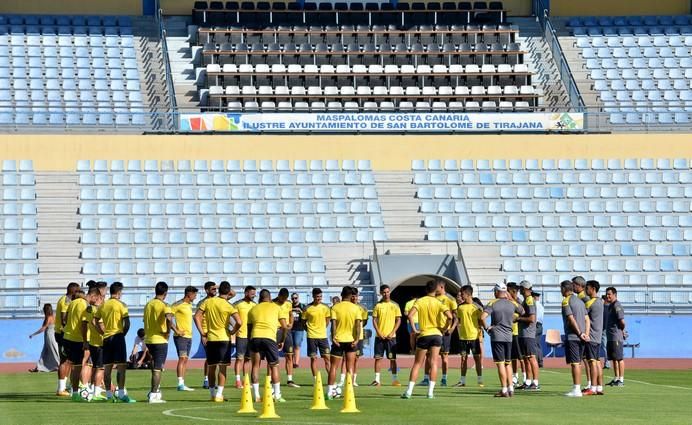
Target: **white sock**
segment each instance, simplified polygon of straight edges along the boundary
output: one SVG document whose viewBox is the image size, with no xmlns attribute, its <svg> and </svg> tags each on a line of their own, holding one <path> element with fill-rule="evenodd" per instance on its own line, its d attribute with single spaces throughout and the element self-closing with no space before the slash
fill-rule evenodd
<svg viewBox="0 0 692 425">
<path fill-rule="evenodd" d="M 375 382 L 380 383 L 380 378 L 381 374 L 378 372 L 379 373 L 375 373 Z"/>
<path fill-rule="evenodd" d="M 623 383 L 624 383 L 624 377 L 620 376 L 622 377 L 619 377 L 619 381 Z"/>
<path fill-rule="evenodd" d="M 207 383 L 208 383 L 208 376 L 204 376 L 204 382 Z"/>
<path fill-rule="evenodd" d="M 466 382 L 466 376 L 461 376 L 460 379 L 460 383 L 465 384 Z"/>
<path fill-rule="evenodd" d="M 355 384 L 356 383 L 357 375 L 358 374 L 353 374 L 352 380 L 352 384 Z"/>
<path fill-rule="evenodd" d="M 531 385 L 532 381 L 531 379 L 525 379 L 524 382 L 525 385 L 527 386 Z"/>
<path fill-rule="evenodd" d="M 259 383 L 253 383 L 252 386 L 256 398 L 260 398 L 259 385 Z"/>
<path fill-rule="evenodd" d="M 586 387 L 589 388 L 591 387 L 591 380 L 588 380 L 587 383 Z"/>
<path fill-rule="evenodd" d="M 580 385 L 574 385 L 573 387 L 573 391 L 578 392 L 582 391 L 581 390 Z"/>
<path fill-rule="evenodd" d="M 184 378 L 182 377 L 178 377 L 178 386 L 184 386 Z"/>
<path fill-rule="evenodd" d="M 125 396 L 126 394 L 125 389 L 118 389 L 117 392 L 118 397 L 121 398 Z"/>
<path fill-rule="evenodd" d="M 344 384 L 346 375 L 342 373 L 340 376 L 340 381 L 339 386 L 343 386 Z"/>
<path fill-rule="evenodd" d="M 409 397 L 412 394 L 414 386 L 415 386 L 415 382 L 413 381 L 409 381 L 407 391 L 406 389 L 406 393 Z"/>
<path fill-rule="evenodd" d="M 501 391 L 504 395 L 505 394 L 508 392 L 508 388 L 506 387 L 502 387 Z"/>
<path fill-rule="evenodd" d="M 235 375 L 236 377 L 236 382 L 242 381 L 241 380 L 241 376 L 237 374 Z"/>
<path fill-rule="evenodd" d="M 435 381 L 431 381 L 429 386 L 428 387 L 428 396 L 433 396 L 433 393 L 436 382 Z"/>
<path fill-rule="evenodd" d="M 103 388 L 99 386 L 94 386 L 94 395 L 96 396 L 100 396 L 103 392 Z"/>
<path fill-rule="evenodd" d="M 335 385 L 328 385 L 327 388 L 328 391 L 326 392 L 329 394 L 333 393 Z"/>
<path fill-rule="evenodd" d="M 539 382 L 538 379 L 534 379 L 533 382 L 534 385 L 539 386 Z"/>
<path fill-rule="evenodd" d="M 597 387 L 596 385 L 592 385 L 591 387 L 590 385 L 590 389 L 595 392 L 596 390 L 597 392 Z"/>
<path fill-rule="evenodd" d="M 518 380 L 518 373 L 514 373 L 513 375 L 513 379 Z"/>
<path fill-rule="evenodd" d="M 287 380 L 290 381 L 294 380 L 293 379 L 293 375 L 292 374 L 288 374 L 287 376 Z"/>
<path fill-rule="evenodd" d="M 61 392 L 65 391 L 66 389 L 66 378 L 64 378 L 58 380 L 58 391 Z"/>
<path fill-rule="evenodd" d="M 599 392 L 603 392 L 603 386 L 599 385 L 596 388 L 597 391 Z"/>
<path fill-rule="evenodd" d="M 274 398 L 277 399 L 281 398 L 281 396 L 280 383 L 275 383 L 274 385 L 273 383 L 274 394 Z"/>
<path fill-rule="evenodd" d="M 522 377 L 524 382 L 526 382 L 527 378 L 527 374 L 524 372 L 523 374 L 522 372 Z"/>
<path fill-rule="evenodd" d="M 224 386 L 217 386 L 216 391 L 216 397 L 221 397 L 223 396 L 223 392 Z"/>
</svg>

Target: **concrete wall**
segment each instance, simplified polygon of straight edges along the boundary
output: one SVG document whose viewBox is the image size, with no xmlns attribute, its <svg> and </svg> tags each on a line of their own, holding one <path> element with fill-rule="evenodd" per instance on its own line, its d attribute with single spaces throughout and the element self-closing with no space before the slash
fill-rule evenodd
<svg viewBox="0 0 692 425">
<path fill-rule="evenodd" d="M 371 159 L 374 171 L 400 170 L 410 171 L 412 159 L 585 159 L 634 158 L 692 158 L 692 145 L 689 134 L 669 134 L 583 135 L 422 135 L 415 136 L 393 135 L 346 135 L 294 136 L 280 135 L 266 136 L 244 135 L 139 136 L 125 135 L 43 135 L 28 134 L 0 136 L 0 159 L 33 159 L 36 171 L 75 171 L 78 159 L 190 159 Z"/>
<path fill-rule="evenodd" d="M 57 1 L 45 0 L 2 0 L 0 3 L 0 13 L 15 14 L 47 14 L 70 15 L 142 15 L 143 7 L 143 0 L 93 0 L 89 1 L 79 0 L 61 0 Z M 188 1 L 190 5 L 193 3 Z"/>
</svg>

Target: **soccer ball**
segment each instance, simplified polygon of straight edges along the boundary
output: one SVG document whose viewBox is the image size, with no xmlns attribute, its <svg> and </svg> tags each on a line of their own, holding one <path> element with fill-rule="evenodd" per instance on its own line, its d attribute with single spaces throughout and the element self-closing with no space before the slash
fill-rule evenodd
<svg viewBox="0 0 692 425">
<path fill-rule="evenodd" d="M 90 391 L 88 387 L 82 387 L 84 388 L 80 388 L 79 393 L 82 400 L 85 401 L 89 402 L 91 401 L 93 397 L 93 393 Z"/>
</svg>

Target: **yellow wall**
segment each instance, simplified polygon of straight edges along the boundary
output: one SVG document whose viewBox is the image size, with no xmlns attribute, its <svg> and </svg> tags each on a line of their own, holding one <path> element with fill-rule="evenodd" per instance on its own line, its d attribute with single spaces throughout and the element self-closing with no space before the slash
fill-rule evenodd
<svg viewBox="0 0 692 425">
<path fill-rule="evenodd" d="M 29 0 L 0 0 L 0 13 L 23 14 L 39 14 L 90 15 L 142 15 L 142 0 Z"/>
<path fill-rule="evenodd" d="M 385 136 L 381 135 L 353 136 L 243 136 L 239 135 L 217 136 L 153 136 L 99 135 L 7 135 L 0 137 L 0 159 L 33 159 L 37 171 L 74 171 L 78 159 L 274 159 L 370 159 L 375 170 L 410 170 L 412 159 L 492 159 L 635 158 L 692 158 L 692 146 L 690 134 L 627 134 L 623 135 L 515 135 L 459 136 L 448 135 L 428 136 Z"/>
<path fill-rule="evenodd" d="M 660 0 L 656 1 L 648 0 L 576 0 L 550 0 L 551 16 L 611 16 L 644 15 L 678 15 L 690 13 L 690 0 Z"/>
<path fill-rule="evenodd" d="M 160 3 L 165 15 L 190 15 L 192 7 L 194 0 L 161 0 Z M 527 16 L 531 14 L 531 10 L 532 0 L 504 0 L 503 2 L 510 15 L 519 16 Z"/>
</svg>

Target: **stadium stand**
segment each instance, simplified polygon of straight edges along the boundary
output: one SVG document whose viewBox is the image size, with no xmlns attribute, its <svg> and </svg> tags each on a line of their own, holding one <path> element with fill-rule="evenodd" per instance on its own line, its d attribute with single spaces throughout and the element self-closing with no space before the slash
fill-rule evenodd
<svg viewBox="0 0 692 425">
<path fill-rule="evenodd" d="M 2 180 L 0 188 L 2 195 L 2 240 L 0 244 L 0 253 L 2 260 L 2 271 L 0 279 L 0 288 L 5 296 L 0 298 L 0 307 L 6 310 L 36 310 L 38 297 L 35 293 L 28 296 L 27 292 L 33 292 L 39 287 L 38 278 L 39 271 L 37 260 L 37 232 L 35 179 L 32 161 L 28 160 L 17 161 L 13 160 L 2 160 Z"/>
<path fill-rule="evenodd" d="M 561 41 L 564 49 L 578 52 L 578 56 L 572 54 L 573 68 L 580 77 L 582 93 L 595 95 L 592 99 L 606 115 L 609 126 L 617 129 L 638 128 L 642 126 L 689 128 L 692 124 L 692 23 L 689 16 L 632 16 L 628 17 L 571 17 L 562 23 L 565 27 Z"/>
<path fill-rule="evenodd" d="M 153 278 L 168 280 L 177 288 L 202 279 L 233 279 L 245 285 L 298 288 L 327 285 L 324 262 L 320 247 L 322 243 L 353 243 L 387 239 L 369 161 L 302 161 L 230 161 L 111 161 L 79 161 L 78 167 L 81 205 L 79 209 L 84 277 L 119 278 L 128 286 L 148 288 Z"/>
</svg>

